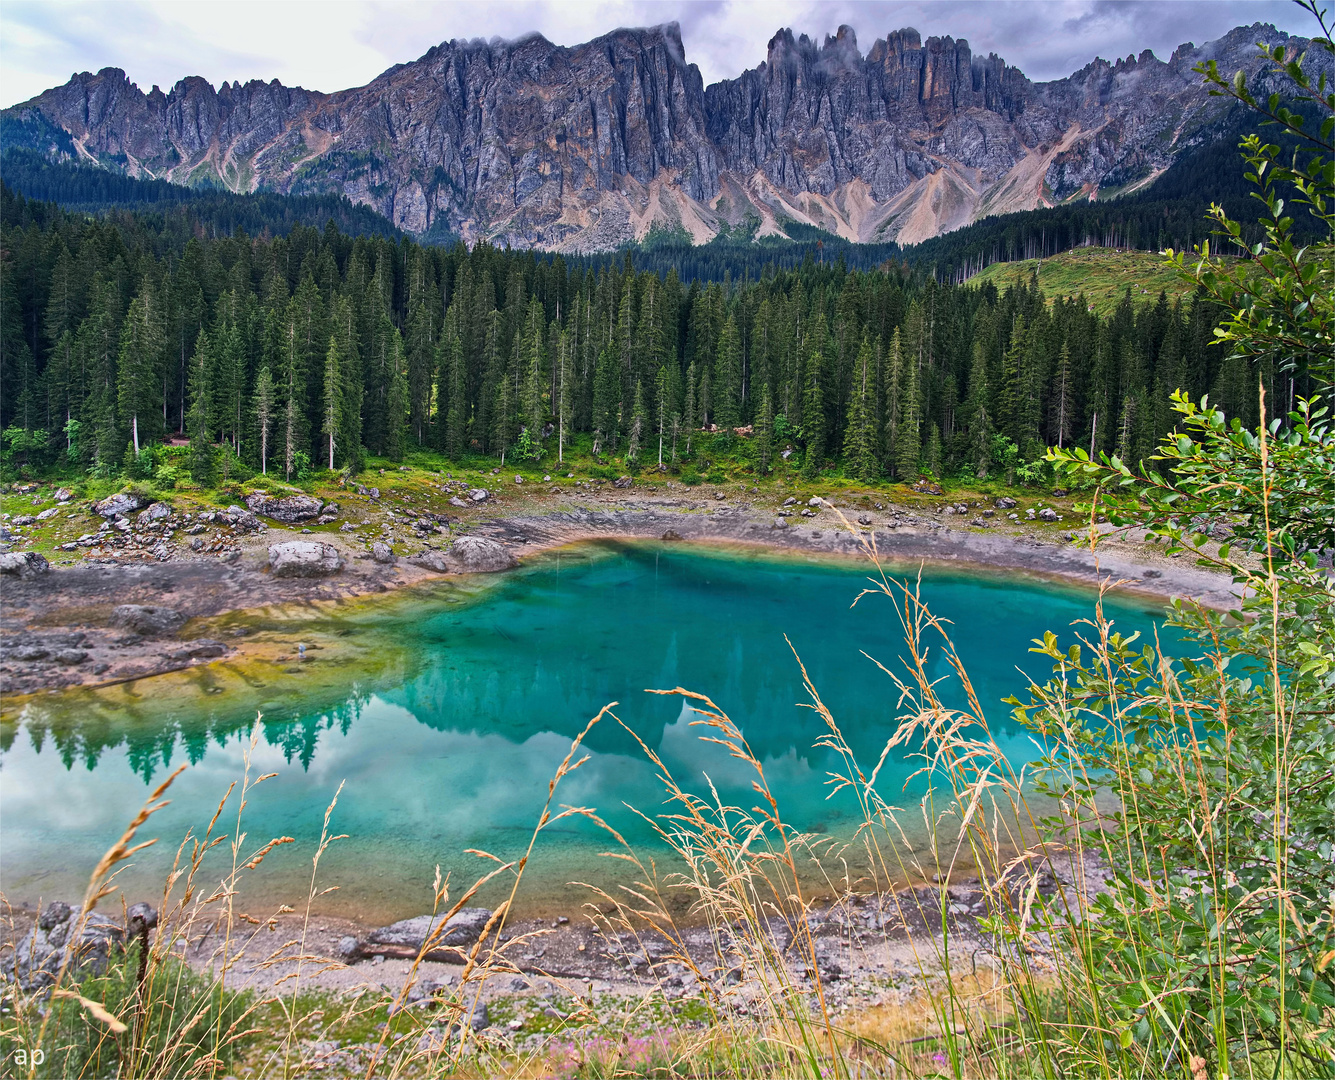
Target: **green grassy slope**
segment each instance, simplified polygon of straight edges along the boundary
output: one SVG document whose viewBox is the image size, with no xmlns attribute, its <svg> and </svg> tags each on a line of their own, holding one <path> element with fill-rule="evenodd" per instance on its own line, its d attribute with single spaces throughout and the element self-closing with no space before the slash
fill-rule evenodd
<svg viewBox="0 0 1335 1080">
<path fill-rule="evenodd" d="M 969 280 L 969 284 L 978 286 L 991 281 L 999 290 L 1014 284 L 1018 279 L 1027 282 L 1036 269 L 1040 288 L 1048 298 L 1084 294 L 1099 316 L 1105 317 L 1114 310 L 1129 286 L 1136 302 L 1154 302 L 1161 290 L 1167 292 L 1169 299 L 1190 294 L 1192 287 L 1182 281 L 1168 265 L 1165 256 L 1155 252 L 1092 247 L 1076 249 L 1044 259 L 993 264 Z"/>
</svg>

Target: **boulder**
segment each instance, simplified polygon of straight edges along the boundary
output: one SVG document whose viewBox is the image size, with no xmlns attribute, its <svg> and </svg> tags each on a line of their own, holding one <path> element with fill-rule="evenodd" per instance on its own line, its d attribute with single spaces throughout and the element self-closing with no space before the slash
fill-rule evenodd
<svg viewBox="0 0 1335 1080">
<path fill-rule="evenodd" d="M 138 518 L 139 521 L 146 524 L 162 520 L 171 516 L 171 511 L 170 507 L 163 503 L 159 502 L 151 505 L 146 509 L 139 513 Z"/>
<path fill-rule="evenodd" d="M 382 542 L 377 541 L 372 546 L 372 558 L 376 563 L 384 565 L 392 565 L 397 561 L 397 557 L 389 546 Z"/>
<path fill-rule="evenodd" d="M 998 509 L 1007 510 L 1016 507 L 1017 503 L 1015 499 L 1007 496 L 1003 496 L 996 499 L 994 504 Z"/>
<path fill-rule="evenodd" d="M 198 639 L 185 643 L 183 648 L 176 650 L 170 654 L 172 659 L 181 660 L 196 658 L 214 658 L 226 655 L 227 647 L 224 643 L 211 639 Z"/>
<path fill-rule="evenodd" d="M 812 497 L 808 502 L 808 507 L 818 508 L 823 505 L 823 500 L 819 497 Z"/>
<path fill-rule="evenodd" d="M 126 604 L 113 608 L 112 625 L 146 637 L 152 637 L 174 634 L 188 621 L 185 615 L 173 609 L 161 606 Z"/>
<path fill-rule="evenodd" d="M 662 535 L 661 539 L 664 541 L 680 541 L 683 539 L 681 535 L 673 529 L 667 529 Z"/>
<path fill-rule="evenodd" d="M 45 557 L 36 552 L 22 552 L 20 553 L 0 553 L 0 575 L 16 576 L 26 578 L 48 573 L 50 566 Z"/>
<path fill-rule="evenodd" d="M 57 651 L 52 658 L 58 663 L 65 666 L 76 666 L 83 663 L 87 660 L 88 654 L 85 650 L 74 648 L 68 648 Z"/>
<path fill-rule="evenodd" d="M 414 954 L 421 950 L 428 937 L 440 928 L 440 933 L 431 944 L 433 948 L 465 949 L 476 942 L 493 914 L 490 910 L 483 908 L 465 908 L 447 919 L 444 915 L 425 915 L 400 921 L 388 926 L 372 930 L 357 942 L 355 955 L 372 955 L 388 951 Z"/>
<path fill-rule="evenodd" d="M 248 531 L 255 531 L 264 525 L 255 514 L 244 508 L 237 506 L 229 506 L 222 516 L 233 526 Z"/>
<path fill-rule="evenodd" d="M 464 536 L 455 540 L 448 555 L 449 561 L 455 572 L 473 573 L 480 572 L 494 572 L 510 569 L 518 565 L 517 560 L 507 547 L 496 541 L 480 537 Z"/>
<path fill-rule="evenodd" d="M 489 492 L 483 488 L 469 490 L 469 499 L 475 503 L 480 503 L 486 501 L 489 497 Z"/>
<path fill-rule="evenodd" d="M 633 485 L 633 478 L 628 475 L 624 475 L 613 481 L 613 487 L 621 489 L 630 489 Z"/>
<path fill-rule="evenodd" d="M 269 546 L 269 562 L 273 576 L 279 578 L 304 578 L 328 576 L 342 570 L 343 560 L 337 548 L 325 543 L 309 541 L 290 541 Z"/>
<path fill-rule="evenodd" d="M 406 561 L 411 564 L 439 573 L 449 573 L 454 570 L 444 553 L 432 550 L 428 550 L 414 556 L 409 557 Z"/>
<path fill-rule="evenodd" d="M 450 497 L 449 504 L 457 508 L 466 508 L 467 504 L 456 495 Z"/>
<path fill-rule="evenodd" d="M 60 507 L 51 507 L 36 514 L 36 521 L 45 521 L 57 515 L 60 511 Z"/>
<path fill-rule="evenodd" d="M 251 512 L 285 523 L 290 524 L 313 519 L 319 516 L 323 505 L 320 499 L 305 495 L 294 495 L 276 499 L 264 493 L 257 492 L 247 496 L 245 502 Z"/>
<path fill-rule="evenodd" d="M 1059 515 L 1052 508 L 1044 508 L 1038 514 L 1039 518 L 1046 522 L 1054 522 L 1059 520 Z"/>
<path fill-rule="evenodd" d="M 910 489 L 919 494 L 938 495 L 944 494 L 939 484 L 925 478 L 917 480 Z"/>
<path fill-rule="evenodd" d="M 70 501 L 73 497 L 73 491 L 67 488 L 61 487 L 56 490 L 54 494 L 55 501 L 59 503 L 65 503 Z"/>
<path fill-rule="evenodd" d="M 41 912 L 36 925 L 0 962 L 0 973 L 14 981 L 26 992 L 41 991 L 51 986 L 67 957 L 71 972 L 86 970 L 97 975 L 105 970 L 113 948 L 120 946 L 125 938 L 123 928 L 109 917 L 95 911 L 82 919 L 79 911 L 64 902 L 53 901 Z"/>
<path fill-rule="evenodd" d="M 112 517 L 126 515 L 145 506 L 147 501 L 133 492 L 121 492 L 113 495 L 101 501 L 94 504 L 94 511 L 104 517 Z"/>
</svg>

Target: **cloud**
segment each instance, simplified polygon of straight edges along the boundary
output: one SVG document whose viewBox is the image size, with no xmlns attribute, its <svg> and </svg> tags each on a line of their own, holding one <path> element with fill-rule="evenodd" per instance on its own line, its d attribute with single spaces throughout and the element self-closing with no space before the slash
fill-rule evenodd
<svg viewBox="0 0 1335 1080">
<path fill-rule="evenodd" d="M 1100 55 L 1110 59 L 1150 48 L 1163 59 L 1185 40 L 1203 43 L 1242 23 L 1271 22 L 1292 33 L 1310 33 L 1310 18 L 1292 4 L 1275 0 L 1181 0 L 1169 3 L 1140 0 L 907 0 L 598 0 L 586 3 L 396 0 L 197 0 L 189 3 L 160 0 L 10 0 L 0 8 L 0 105 L 12 105 L 65 82 L 73 72 L 119 66 L 145 91 L 154 83 L 166 89 L 187 75 L 201 75 L 216 85 L 226 80 L 272 79 L 325 92 L 363 84 L 390 66 L 417 58 L 434 44 L 453 38 L 514 39 L 536 31 L 557 44 L 573 45 L 620 27 L 679 22 L 688 61 L 698 64 L 707 83 L 734 76 L 764 60 L 767 40 L 782 26 L 821 40 L 844 23 L 854 27 L 863 50 L 892 30 L 912 25 L 924 35 L 966 37 L 975 53 L 995 52 L 1035 80 L 1060 79 Z"/>
</svg>

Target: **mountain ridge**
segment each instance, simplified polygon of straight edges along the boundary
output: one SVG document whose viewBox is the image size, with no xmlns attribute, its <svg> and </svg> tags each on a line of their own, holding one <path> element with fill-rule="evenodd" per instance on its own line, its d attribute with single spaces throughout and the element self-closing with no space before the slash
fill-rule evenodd
<svg viewBox="0 0 1335 1080">
<path fill-rule="evenodd" d="M 2 113 L 5 145 L 26 146 L 54 159 L 89 160 L 129 175 L 293 194 L 338 193 L 376 210 L 404 230 L 573 252 L 606 251 L 666 230 L 704 243 L 724 229 L 756 236 L 782 235 L 786 221 L 812 225 L 854 241 L 919 242 L 992 214 L 1103 196 L 1149 184 L 1206 128 L 1218 109 L 1190 68 L 1205 58 L 1259 75 L 1255 42 L 1304 44 L 1264 23 L 1240 28 L 1200 47 L 1185 42 L 1164 62 L 1148 51 L 1111 62 L 1099 58 L 1064 79 L 1035 83 L 995 54 L 975 57 L 966 39 L 921 36 L 911 28 L 890 32 L 863 54 L 847 25 L 820 42 L 785 29 L 774 34 L 760 65 L 706 87 L 696 65 L 688 63 L 676 23 L 648 28 L 623 28 L 576 46 L 556 46 L 537 33 L 512 41 L 447 41 L 357 87 L 326 93 L 259 80 L 213 85 L 196 75 L 144 94 L 119 68 L 84 73 Z"/>
</svg>

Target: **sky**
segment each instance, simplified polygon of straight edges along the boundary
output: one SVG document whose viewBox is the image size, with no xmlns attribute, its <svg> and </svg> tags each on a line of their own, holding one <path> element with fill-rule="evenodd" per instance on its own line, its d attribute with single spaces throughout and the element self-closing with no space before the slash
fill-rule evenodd
<svg viewBox="0 0 1335 1080">
<path fill-rule="evenodd" d="M 782 26 L 819 38 L 846 23 L 855 29 L 862 52 L 892 30 L 912 25 L 924 35 L 967 37 L 975 54 L 994 52 L 1035 80 L 1059 79 L 1100 56 L 1110 60 L 1149 48 L 1165 60 L 1181 42 L 1204 43 L 1237 26 L 1266 21 L 1292 33 L 1310 34 L 1310 17 L 1287 0 L 765 0 L 587 0 L 563 3 L 534 0 L 116 0 L 6 0 L 0 7 L 0 108 L 24 101 L 82 71 L 119 66 L 146 92 L 154 83 L 166 90 L 186 75 L 202 75 L 212 83 L 260 78 L 327 92 L 365 84 L 390 66 L 418 58 L 433 45 L 454 38 L 515 38 L 536 30 L 557 44 L 574 45 L 619 27 L 680 23 L 687 60 L 699 65 L 706 83 L 732 77 L 764 60 L 768 39 Z"/>
</svg>

